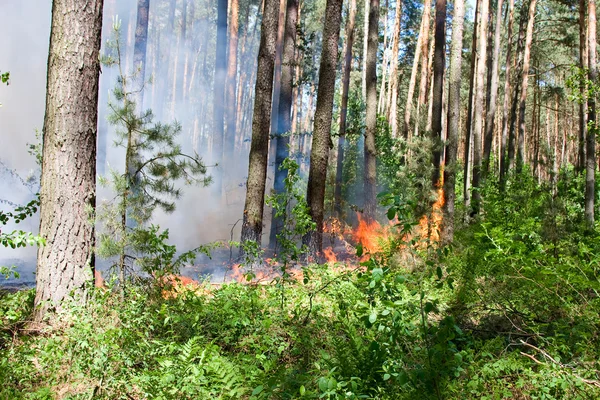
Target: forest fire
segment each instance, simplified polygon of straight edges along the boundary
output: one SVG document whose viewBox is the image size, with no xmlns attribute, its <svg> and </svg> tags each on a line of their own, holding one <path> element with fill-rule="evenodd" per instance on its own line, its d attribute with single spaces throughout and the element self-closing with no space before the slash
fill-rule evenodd
<svg viewBox="0 0 600 400">
<path fill-rule="evenodd" d="M 437 190 L 437 198 L 432 207 L 431 214 L 427 214 L 422 217 L 419 222 L 420 232 L 423 237 L 429 239 L 430 243 L 439 243 L 440 239 L 440 232 L 443 216 L 442 208 L 444 204 L 445 198 L 442 184 L 440 184 Z"/>
</svg>

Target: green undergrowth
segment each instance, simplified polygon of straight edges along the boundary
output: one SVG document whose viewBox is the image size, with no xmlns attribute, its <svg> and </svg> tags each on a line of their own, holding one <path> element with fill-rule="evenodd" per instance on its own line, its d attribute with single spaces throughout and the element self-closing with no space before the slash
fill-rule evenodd
<svg viewBox="0 0 600 400">
<path fill-rule="evenodd" d="M 600 399 L 599 281 L 600 241 L 597 232 L 583 229 L 580 191 L 571 189 L 582 183 L 566 173 L 555 190 L 539 186 L 533 181 L 521 177 L 502 192 L 493 186 L 486 187 L 482 216 L 457 230 L 453 246 L 442 250 L 428 245 L 426 240 L 390 241 L 382 254 L 374 255 L 360 267 L 342 269 L 313 265 L 303 269 L 305 280 L 277 280 L 268 285 L 234 283 L 166 296 L 158 285 L 128 286 L 122 298 L 120 293 L 96 289 L 85 307 L 73 303 L 60 321 L 42 329 L 28 324 L 34 294 L 31 290 L 0 296 L 0 399 L 319 399 Z M 403 207 L 391 196 L 389 217 L 399 214 Z M 409 229 L 411 224 L 401 223 L 400 229 Z"/>
</svg>

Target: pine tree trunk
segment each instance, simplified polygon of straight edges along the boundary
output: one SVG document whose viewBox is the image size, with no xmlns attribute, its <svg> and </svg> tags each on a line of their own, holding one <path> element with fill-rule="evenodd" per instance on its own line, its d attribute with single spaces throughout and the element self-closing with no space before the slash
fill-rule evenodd
<svg viewBox="0 0 600 400">
<path fill-rule="evenodd" d="M 583 100 L 579 105 L 579 131 L 578 154 L 578 158 L 577 169 L 579 173 L 583 173 L 586 164 L 585 155 L 587 128 L 587 122 L 586 118 L 587 110 L 587 103 Z M 579 37 L 580 41 L 579 46 L 579 67 L 583 70 L 588 67 L 588 56 L 586 36 L 587 25 L 586 12 L 586 0 L 579 0 Z M 584 94 L 585 88 L 585 84 L 582 79 L 580 86 L 580 92 Z"/>
<path fill-rule="evenodd" d="M 331 140 L 331 132 L 333 105 L 335 92 L 336 70 L 338 58 L 338 44 L 341 21 L 341 12 L 343 0 L 327 0 L 325 14 L 325 24 L 323 32 L 323 44 L 319 74 L 319 81 L 310 162 L 307 192 L 307 201 L 309 209 L 309 215 L 316 224 L 316 229 L 307 233 L 302 240 L 309 248 L 308 256 L 316 259 L 322 251 L 322 240 L 324 213 L 324 206 L 327 166 Z"/>
<path fill-rule="evenodd" d="M 364 0 L 364 14 L 363 18 L 364 22 L 363 39 L 363 48 L 362 59 L 363 63 L 362 68 L 362 97 L 365 104 L 367 100 L 367 62 L 368 42 L 369 30 L 370 0 Z"/>
<path fill-rule="evenodd" d="M 99 55 L 101 41 L 103 1 L 54 0 L 52 7 L 52 19 L 48 63 L 46 105 L 43 133 L 43 159 L 40 194 L 40 236 L 46 239 L 46 245 L 39 248 L 38 252 L 34 319 L 40 322 L 50 310 L 61 311 L 61 302 L 72 296 L 81 301 L 86 301 L 86 284 L 92 281 L 94 276 L 94 226 L 91 220 L 95 206 L 96 180 L 96 150 L 99 74 L 100 70 Z"/>
<path fill-rule="evenodd" d="M 221 168 L 221 163 L 224 145 L 224 115 L 225 93 L 225 84 L 227 72 L 227 20 L 228 12 L 227 8 L 228 4 L 228 0 L 218 0 L 217 7 L 217 27 L 216 48 L 214 78 L 213 115 L 213 147 L 212 162 L 217 163 Z M 220 175 L 216 180 L 216 186 L 220 187 Z"/>
<path fill-rule="evenodd" d="M 491 150 L 493 139 L 495 117 L 497 108 L 499 75 L 499 63 L 501 38 L 502 16 L 502 12 L 503 0 L 498 0 L 497 4 L 494 40 L 494 47 L 492 55 L 491 77 L 489 103 L 486 114 L 485 129 L 484 151 L 483 154 L 483 177 L 487 176 L 489 171 Z"/>
<path fill-rule="evenodd" d="M 504 178 L 508 166 L 507 153 L 508 128 L 509 114 L 509 110 L 511 91 L 511 67 L 512 63 L 511 59 L 512 51 L 512 33 L 514 22 L 514 0 L 509 0 L 509 18 L 507 32 L 507 38 L 508 36 L 505 70 L 505 81 L 503 107 L 502 126 L 500 152 L 500 164 L 499 179 L 502 187 L 503 186 Z"/>
<path fill-rule="evenodd" d="M 473 214 L 478 214 L 481 202 L 480 188 L 482 159 L 482 137 L 484 110 L 484 104 L 485 88 L 484 88 L 486 64 L 486 51 L 487 27 L 489 8 L 489 1 L 482 0 L 478 34 L 479 38 L 478 49 L 479 56 L 477 60 L 476 73 L 476 79 L 477 81 L 475 93 L 475 101 L 473 113 L 473 128 L 472 132 L 473 140 L 473 162 L 472 185 L 473 190 L 472 199 L 472 210 Z"/>
<path fill-rule="evenodd" d="M 375 138 L 377 131 L 377 65 L 378 31 L 379 0 L 370 0 L 369 27 L 367 58 L 367 92 L 366 115 L 366 132 L 364 146 L 364 158 L 365 162 L 364 177 L 364 215 L 367 222 L 374 221 L 376 213 L 376 155 Z"/>
<path fill-rule="evenodd" d="M 596 107 L 595 96 L 591 95 L 588 99 L 588 125 L 591 129 L 586 136 L 586 173 L 585 196 L 585 219 L 588 229 L 593 229 L 595 219 L 594 215 L 595 195 L 595 169 L 596 165 L 595 152 L 595 136 L 597 132 L 596 115 Z M 593 85 L 597 85 L 597 63 L 596 44 L 596 9 L 595 0 L 588 0 L 588 47 L 589 53 L 588 57 L 589 69 L 588 79 L 592 82 Z"/>
<path fill-rule="evenodd" d="M 387 120 L 391 127 L 392 135 L 393 138 L 397 138 L 398 134 L 398 113 L 397 109 L 398 97 L 398 85 L 399 81 L 398 72 L 398 64 L 401 20 L 402 10 L 402 0 L 397 0 L 394 27 L 390 72 L 390 80 L 388 98 Z"/>
<path fill-rule="evenodd" d="M 458 139 L 460 127 L 460 112 L 461 104 L 460 100 L 461 80 L 462 48 L 464 19 L 465 9 L 464 0 L 454 0 L 454 10 L 450 56 L 450 61 L 448 97 L 448 121 L 446 155 L 446 165 L 444 169 L 444 178 L 443 191 L 444 195 L 443 216 L 443 220 L 440 236 L 442 243 L 449 243 L 453 241 L 454 229 L 455 195 L 455 190 L 456 174 L 458 166 L 457 161 Z"/>
<path fill-rule="evenodd" d="M 465 206 L 470 206 L 470 180 L 469 182 L 470 166 L 471 138 L 471 130 L 473 110 L 473 96 L 475 81 L 475 77 L 477 54 L 476 50 L 477 44 L 477 35 L 475 34 L 472 39 L 471 56 L 470 83 L 469 88 L 467 112 L 465 126 L 465 137 L 464 160 L 464 169 L 463 196 Z M 479 12 L 482 0 L 476 0 L 475 17 L 473 32 L 478 32 Z"/>
<path fill-rule="evenodd" d="M 434 83 L 433 85 L 432 108 L 432 130 L 433 162 L 434 168 L 432 178 L 432 185 L 434 188 L 440 185 L 440 180 L 441 154 L 443 150 L 442 133 L 443 90 L 443 78 L 445 65 L 446 13 L 446 0 L 436 0 L 435 31 L 434 69 L 433 74 Z"/>
<path fill-rule="evenodd" d="M 430 32 L 431 6 L 431 0 L 425 0 L 424 5 L 423 14 L 424 22 L 422 47 L 421 49 L 422 53 L 421 58 L 421 68 L 418 99 L 415 116 L 415 121 L 414 136 L 417 137 L 421 124 L 421 110 L 427 103 L 426 99 L 429 86 L 429 60 L 430 46 L 429 42 Z"/>
<path fill-rule="evenodd" d="M 265 7 L 261 27 L 261 38 L 258 57 L 252 128 L 252 138 L 249 157 L 249 165 L 246 196 L 241 237 L 241 242 L 253 241 L 260 246 L 263 226 L 264 198 L 266 182 L 268 149 L 271 115 L 273 80 L 277 35 L 279 4 L 279 0 L 265 0 Z"/>
<path fill-rule="evenodd" d="M 407 95 L 404 118 L 403 131 L 403 136 L 405 140 L 409 139 L 411 112 L 412 114 L 414 92 L 416 85 L 417 75 L 424 35 L 423 31 L 424 29 L 425 19 L 422 18 L 420 28 L 420 32 L 417 41 L 413 62 Z"/>
<path fill-rule="evenodd" d="M 526 123 L 525 118 L 526 101 L 527 97 L 528 81 L 530 61 L 531 48 L 533 40 L 533 35 L 535 11 L 537 0 L 530 0 L 528 22 L 527 26 L 526 39 L 523 56 L 523 61 L 521 73 L 522 74 L 521 81 L 521 92 L 519 104 L 519 119 L 517 165 L 517 172 L 521 172 L 524 162 L 524 143 Z"/>
<path fill-rule="evenodd" d="M 273 117 L 271 123 L 271 132 L 274 133 L 277 131 L 278 119 L 278 112 L 280 95 L 281 85 L 281 73 L 283 52 L 284 40 L 284 33 L 286 10 L 286 0 L 280 0 L 280 4 L 277 41 L 274 76 L 274 83 L 272 107 L 272 115 Z M 272 156 L 275 156 L 275 145 L 272 143 Z"/>
<path fill-rule="evenodd" d="M 346 37 L 344 63 L 344 69 L 342 83 L 342 93 L 340 117 L 339 137 L 337 158 L 334 200 L 334 206 L 337 217 L 341 219 L 343 210 L 342 205 L 342 190 L 343 168 L 345 145 L 346 126 L 347 114 L 347 109 L 349 93 L 350 76 L 352 65 L 352 48 L 354 40 L 354 30 L 356 15 L 356 0 L 350 0 L 349 10 L 349 14 L 346 27 Z"/>
<path fill-rule="evenodd" d="M 239 0 L 230 0 L 230 12 L 229 37 L 227 63 L 226 89 L 225 96 L 225 134 L 223 160 L 232 160 L 235 146 L 236 130 L 236 91 L 237 65 L 238 40 L 239 36 Z M 232 165 L 228 166 L 226 176 L 230 172 Z M 224 186 L 226 180 L 223 180 Z"/>
<path fill-rule="evenodd" d="M 283 193 L 285 188 L 285 180 L 287 176 L 287 170 L 281 168 L 282 163 L 289 155 L 288 147 L 290 142 L 292 97 L 293 87 L 293 75 L 295 58 L 298 11 L 298 0 L 287 0 L 285 25 L 284 42 L 281 71 L 281 83 L 279 101 L 278 113 L 276 117 L 278 122 L 274 140 L 275 148 L 275 158 L 274 191 L 278 194 Z M 278 240 L 276 236 L 284 225 L 284 219 L 276 216 L 276 211 L 273 209 L 270 234 L 270 244 L 273 248 Z"/>
</svg>

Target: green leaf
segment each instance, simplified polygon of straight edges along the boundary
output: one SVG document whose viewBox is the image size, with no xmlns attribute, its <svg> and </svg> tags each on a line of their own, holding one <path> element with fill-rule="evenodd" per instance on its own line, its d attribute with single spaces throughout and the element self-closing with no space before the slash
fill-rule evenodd
<svg viewBox="0 0 600 400">
<path fill-rule="evenodd" d="M 306 390 L 304 385 L 301 385 L 300 389 L 299 390 L 300 395 L 303 396 L 305 394 Z"/>
<path fill-rule="evenodd" d="M 387 212 L 387 216 L 389 220 L 393 220 L 395 218 L 396 214 L 396 212 L 394 208 L 390 208 Z"/>
<path fill-rule="evenodd" d="M 427 302 L 425 305 L 424 309 L 425 313 L 429 313 L 434 310 L 434 306 L 431 302 Z"/>
<path fill-rule="evenodd" d="M 377 315 L 376 311 L 372 311 L 370 315 L 369 316 L 369 322 L 372 324 L 374 324 L 377 319 Z"/>
<path fill-rule="evenodd" d="M 391 376 L 390 374 L 386 373 L 385 375 L 384 373 L 383 380 L 385 381 L 389 380 Z"/>
<path fill-rule="evenodd" d="M 438 279 L 441 279 L 443 275 L 443 272 L 440 266 L 438 266 L 436 270 L 436 272 Z"/>
<path fill-rule="evenodd" d="M 357 257 L 361 257 L 363 254 L 363 247 L 361 243 L 359 243 L 356 247 L 356 255 Z"/>
<path fill-rule="evenodd" d="M 252 396 L 256 396 L 257 395 L 263 391 L 263 385 L 261 385 L 257 386 L 254 390 L 253 389 Z"/>
</svg>

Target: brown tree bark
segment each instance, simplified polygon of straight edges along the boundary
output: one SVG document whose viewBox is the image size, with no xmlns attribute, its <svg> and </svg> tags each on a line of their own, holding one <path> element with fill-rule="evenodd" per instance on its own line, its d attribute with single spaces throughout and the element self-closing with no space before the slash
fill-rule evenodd
<svg viewBox="0 0 600 400">
<path fill-rule="evenodd" d="M 505 79 L 504 94 L 503 107 L 502 126 L 500 152 L 500 164 L 499 179 L 502 186 L 508 165 L 507 154 L 508 127 L 509 115 L 509 110 L 511 91 L 511 67 L 512 63 L 511 59 L 512 51 L 512 33 L 514 21 L 514 0 L 509 0 L 509 16 L 507 32 L 507 39 L 508 37 L 505 70 Z"/>
<path fill-rule="evenodd" d="M 425 19 L 422 17 L 419 35 L 417 41 L 413 62 L 407 95 L 404 118 L 403 131 L 403 136 L 406 141 L 409 137 L 411 113 L 412 113 L 414 92 L 415 91 L 419 62 L 421 54 L 421 50 L 423 45 Z"/>
<path fill-rule="evenodd" d="M 579 50 L 579 66 L 582 70 L 588 67 L 587 34 L 586 36 L 587 24 L 586 13 L 587 9 L 586 4 L 586 0 L 579 0 L 579 37 L 580 41 Z M 585 170 L 585 150 L 586 146 L 587 124 L 586 116 L 587 112 L 587 103 L 583 100 L 579 105 L 579 129 L 578 158 L 577 169 L 580 174 Z M 580 92 L 584 94 L 585 88 L 585 84 L 582 80 L 580 84 Z"/>
<path fill-rule="evenodd" d="M 585 219 L 588 229 L 593 229 L 595 220 L 594 212 L 595 198 L 595 171 L 596 167 L 595 150 L 595 136 L 597 132 L 596 115 L 596 100 L 594 95 L 590 95 L 587 102 L 588 108 L 588 126 L 592 128 L 588 133 L 586 139 L 586 173 L 585 196 Z M 596 7 L 595 0 L 588 0 L 588 48 L 589 52 L 588 59 L 588 65 L 589 69 L 588 78 L 595 86 L 597 83 L 596 23 Z"/>
<path fill-rule="evenodd" d="M 486 66 L 487 28 L 489 8 L 489 0 L 482 0 L 478 36 L 479 36 L 478 49 L 479 54 L 476 67 L 476 78 L 475 101 L 473 113 L 473 128 L 472 132 L 473 140 L 473 161 L 472 184 L 473 191 L 472 198 L 472 214 L 478 214 L 480 209 L 481 197 L 479 189 L 481 180 L 482 154 L 482 134 L 483 126 L 484 106 L 485 86 L 484 88 Z"/>
<path fill-rule="evenodd" d="M 274 82 L 272 108 L 272 115 L 277 117 L 278 113 L 281 85 L 281 73 L 283 52 L 284 40 L 284 32 L 287 0 L 280 0 L 280 4 L 277 40 L 275 64 L 274 77 Z M 277 131 L 278 118 L 272 118 L 271 125 L 271 132 L 274 133 Z M 272 155 L 274 156 L 275 145 L 272 148 Z"/>
<path fill-rule="evenodd" d="M 342 218 L 342 182 L 345 142 L 347 113 L 347 109 L 349 93 L 350 76 L 352 65 L 352 48 L 354 40 L 354 31 L 356 15 L 356 0 L 350 0 L 349 9 L 349 13 L 346 28 L 346 37 L 344 61 L 344 66 L 342 82 L 342 93 L 340 117 L 339 137 L 336 169 L 336 173 L 334 197 L 334 207 L 338 218 Z"/>
<path fill-rule="evenodd" d="M 393 35 L 390 68 L 390 78 L 388 99 L 387 118 L 389 125 L 390 123 L 393 139 L 398 136 L 398 114 L 397 110 L 398 96 L 398 85 L 399 81 L 398 72 L 398 59 L 399 53 L 400 31 L 402 8 L 402 0 L 397 0 L 395 15 L 394 30 Z"/>
<path fill-rule="evenodd" d="M 274 139 L 275 151 L 274 191 L 278 194 L 283 193 L 285 189 L 285 180 L 287 176 L 287 170 L 280 167 L 289 154 L 288 147 L 290 142 L 291 126 L 291 115 L 293 88 L 293 75 L 295 58 L 298 11 L 298 0 L 287 0 L 284 39 L 284 44 L 282 60 L 280 86 L 279 104 L 276 117 L 277 121 L 277 128 Z M 271 223 L 270 238 L 270 244 L 273 248 L 277 241 L 277 236 L 284 224 L 284 219 L 276 216 L 276 212 L 273 208 Z"/>
<path fill-rule="evenodd" d="M 440 183 L 441 153 L 443 149 L 442 134 L 443 89 L 443 79 L 445 64 L 446 14 L 446 0 L 436 0 L 435 29 L 435 35 L 433 75 L 432 118 L 432 134 L 433 164 L 432 185 L 435 189 Z"/>
<path fill-rule="evenodd" d="M 379 0 L 370 0 L 369 27 L 366 70 L 367 80 L 366 124 L 366 132 L 364 146 L 364 160 L 365 164 L 364 175 L 364 215 L 367 222 L 374 221 L 376 213 L 376 153 L 375 138 L 377 131 L 377 65 L 378 30 Z"/>
<path fill-rule="evenodd" d="M 227 70 L 225 98 L 225 134 L 223 160 L 232 160 L 235 146 L 236 130 L 236 91 L 237 65 L 238 40 L 239 36 L 239 0 L 230 0 L 229 40 L 228 46 L 227 65 Z"/>
<path fill-rule="evenodd" d="M 485 134 L 483 156 L 483 168 L 482 172 L 484 179 L 489 171 L 491 150 L 493 139 L 495 117 L 497 108 L 499 75 L 499 63 L 501 38 L 502 16 L 502 12 L 503 0 L 498 0 L 497 5 L 494 38 L 494 46 L 492 56 L 491 77 L 490 88 L 489 105 L 486 112 L 485 130 Z"/>
<path fill-rule="evenodd" d="M 537 0 L 530 0 L 525 44 L 523 56 L 523 61 L 521 73 L 521 91 L 519 105 L 519 120 L 517 162 L 517 172 L 521 172 L 524 162 L 524 144 L 526 123 L 525 118 L 526 101 L 527 95 L 531 48 L 533 40 L 533 35 L 535 12 Z"/>
<path fill-rule="evenodd" d="M 477 46 L 477 35 L 475 34 L 472 39 L 471 56 L 470 83 L 469 88 L 467 112 L 465 126 L 464 168 L 463 194 L 465 206 L 470 206 L 470 182 L 469 178 L 470 174 L 470 162 L 471 140 L 471 130 L 473 110 L 473 96 L 475 81 L 475 71 L 477 56 L 476 48 Z M 478 32 L 479 16 L 479 12 L 482 0 L 476 0 L 475 17 L 473 32 Z"/>
<path fill-rule="evenodd" d="M 103 1 L 55 0 L 52 6 L 52 21 L 49 50 L 45 117 L 43 131 L 43 157 L 40 196 L 40 236 L 46 239 L 46 245 L 38 249 L 34 319 L 40 322 L 52 308 L 60 312 L 62 302 L 72 296 L 82 301 L 86 300 L 86 284 L 94 279 L 94 226 L 91 220 L 95 206 L 96 180 L 96 148 L 99 76 L 100 69 L 99 56 L 101 40 Z"/>
<path fill-rule="evenodd" d="M 325 24 L 323 32 L 323 45 L 319 73 L 319 80 L 312 145 L 307 192 L 307 199 L 309 210 L 309 215 L 316 224 L 316 229 L 307 233 L 302 240 L 309 248 L 308 256 L 316 259 L 322 251 L 322 240 L 324 213 L 324 203 L 327 167 L 331 140 L 331 132 L 333 105 L 335 90 L 336 70 L 338 58 L 338 44 L 341 21 L 341 12 L 343 0 L 327 0 L 325 14 Z"/>
<path fill-rule="evenodd" d="M 261 27 L 261 39 L 259 49 L 256 77 L 254 108 L 252 124 L 252 138 L 249 157 L 249 165 L 246 196 L 241 237 L 242 243 L 252 241 L 260 246 L 263 226 L 264 198 L 266 182 L 268 149 L 271 115 L 273 80 L 277 36 L 279 0 L 265 0 L 265 5 Z"/>
<path fill-rule="evenodd" d="M 414 137 L 418 136 L 418 134 L 421 122 L 421 109 L 427 105 L 427 94 L 429 87 L 429 58 L 430 46 L 429 42 L 430 30 L 431 8 L 431 0 L 425 0 L 424 3 L 423 15 L 424 21 L 422 46 L 420 82 L 419 83 L 419 92 L 415 115 L 415 122 Z"/>
<path fill-rule="evenodd" d="M 450 55 L 450 68 L 448 78 L 449 82 L 448 95 L 448 118 L 447 141 L 445 161 L 443 190 L 444 196 L 443 215 L 443 219 L 440 236 L 442 243 L 449 243 L 453 241 L 454 229 L 455 195 L 455 188 L 457 165 L 458 135 L 460 128 L 460 110 L 461 106 L 460 101 L 461 80 L 462 48 L 464 19 L 465 9 L 464 0 L 454 0 L 454 12 L 452 30 L 452 37 Z"/>
</svg>

